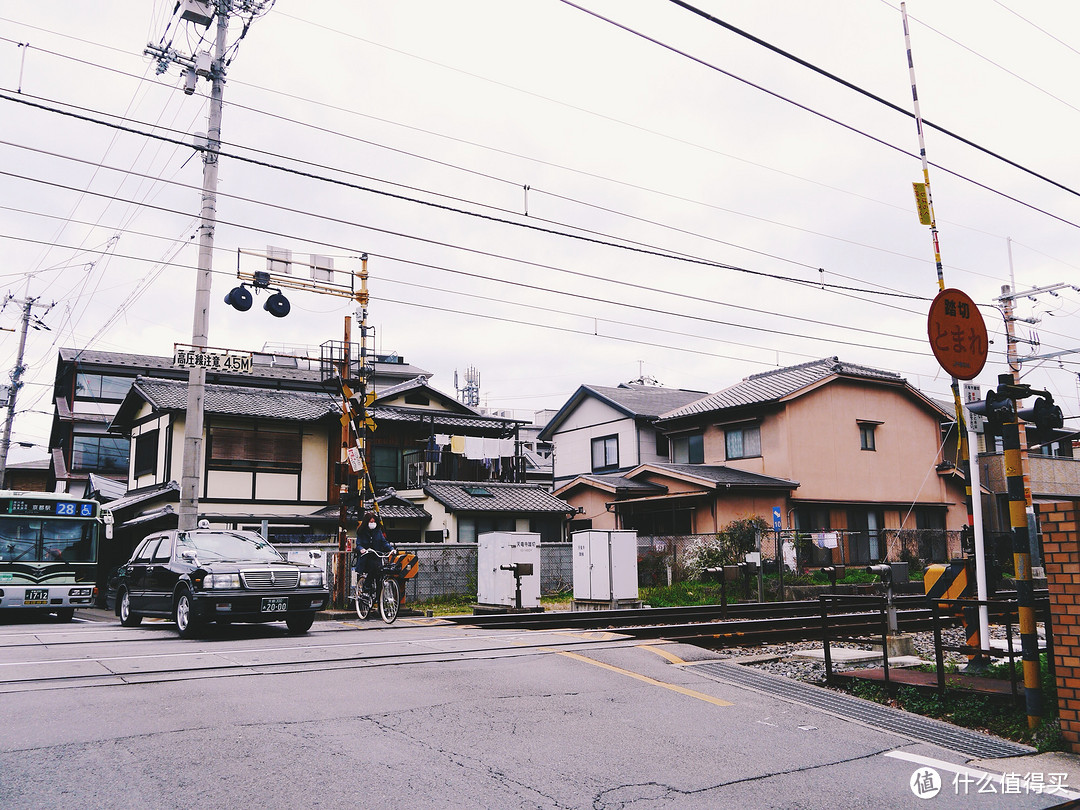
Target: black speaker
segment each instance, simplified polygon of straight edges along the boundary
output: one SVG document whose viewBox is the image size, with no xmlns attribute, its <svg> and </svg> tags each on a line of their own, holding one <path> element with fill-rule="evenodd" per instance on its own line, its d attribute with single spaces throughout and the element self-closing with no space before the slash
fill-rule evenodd
<svg viewBox="0 0 1080 810">
<path fill-rule="evenodd" d="M 252 305 L 253 299 L 252 295 L 246 288 L 241 286 L 232 289 L 224 298 L 224 302 L 237 310 L 242 312 L 250 309 Z"/>
<path fill-rule="evenodd" d="M 291 306 L 287 298 L 279 292 L 272 295 L 267 299 L 264 305 L 264 310 L 268 311 L 272 316 L 279 318 L 287 316 L 291 310 Z"/>
</svg>

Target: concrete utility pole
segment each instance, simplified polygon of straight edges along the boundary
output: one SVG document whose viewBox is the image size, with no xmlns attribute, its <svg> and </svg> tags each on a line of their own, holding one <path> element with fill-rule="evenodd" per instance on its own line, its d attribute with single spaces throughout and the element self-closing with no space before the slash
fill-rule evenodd
<svg viewBox="0 0 1080 810">
<path fill-rule="evenodd" d="M 0 487 L 5 479 L 7 462 L 10 445 L 17 395 L 23 384 L 21 380 L 25 368 L 23 362 L 27 335 L 31 318 L 32 308 L 37 305 L 38 298 L 27 297 L 20 302 L 23 308 L 22 323 L 15 367 L 11 373 L 11 379 L 12 383 L 9 394 L 3 436 L 0 442 Z M 4 303 L 16 300 L 10 294 Z"/>
<path fill-rule="evenodd" d="M 214 55 L 202 52 L 190 57 L 182 57 L 171 47 L 150 44 L 145 51 L 159 60 L 159 72 L 164 72 L 172 61 L 184 65 L 185 93 L 193 94 L 199 76 L 211 81 L 210 103 L 206 143 L 202 145 L 204 162 L 199 250 L 191 344 L 199 350 L 208 347 L 209 315 L 215 229 L 218 174 L 221 140 L 221 115 L 226 66 L 227 36 L 234 0 L 182 0 L 176 5 L 181 20 L 208 27 L 213 20 L 216 24 Z M 188 398 L 184 435 L 178 527 L 183 530 L 195 528 L 197 524 L 203 461 L 204 403 L 206 370 L 199 365 L 189 370 Z M 240 4 L 241 14 L 250 13 L 253 17 L 269 8 L 265 3 L 244 2 Z"/>
<path fill-rule="evenodd" d="M 221 119 L 225 64 L 224 59 L 229 18 L 229 0 L 219 0 L 216 13 L 217 21 L 214 58 L 210 69 L 211 91 L 207 142 L 203 157 L 204 163 L 199 251 L 192 337 L 192 345 L 201 348 L 208 346 L 209 315 L 214 235 L 216 224 L 216 200 L 221 130 Z M 203 453 L 204 405 L 206 370 L 200 366 L 189 370 L 188 398 L 185 425 L 180 498 L 178 516 L 178 528 L 182 530 L 194 529 L 197 524 Z"/>
</svg>

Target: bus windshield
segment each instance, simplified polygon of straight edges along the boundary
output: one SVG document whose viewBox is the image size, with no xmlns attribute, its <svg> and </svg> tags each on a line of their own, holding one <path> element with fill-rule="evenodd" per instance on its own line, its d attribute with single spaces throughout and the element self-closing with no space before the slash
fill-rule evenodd
<svg viewBox="0 0 1080 810">
<path fill-rule="evenodd" d="M 0 562 L 94 562 L 96 558 L 96 525 L 88 522 L 39 518 L 10 518 L 0 522 Z"/>
</svg>

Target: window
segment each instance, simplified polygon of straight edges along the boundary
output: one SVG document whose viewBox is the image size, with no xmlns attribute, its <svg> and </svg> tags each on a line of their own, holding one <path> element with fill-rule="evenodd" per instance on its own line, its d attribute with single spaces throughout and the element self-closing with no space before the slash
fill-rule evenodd
<svg viewBox="0 0 1080 810">
<path fill-rule="evenodd" d="M 126 475 L 127 471 L 130 445 L 127 439 L 103 436 L 77 436 L 73 436 L 71 465 L 73 470 L 88 472 L 121 473 Z"/>
<path fill-rule="evenodd" d="M 405 483 L 403 472 L 403 457 L 401 449 L 393 446 L 370 446 L 369 453 L 370 470 L 376 484 L 380 489 L 388 486 L 399 487 Z"/>
<path fill-rule="evenodd" d="M 156 473 L 157 463 L 159 430 L 155 429 L 139 435 L 135 438 L 134 463 L 133 476 L 152 475 Z"/>
<path fill-rule="evenodd" d="M 563 541 L 562 530 L 565 516 L 561 515 L 535 515 L 530 517 L 529 531 L 540 534 L 540 543 L 554 543 Z"/>
<path fill-rule="evenodd" d="M 422 394 L 414 392 L 405 395 L 404 400 L 406 404 L 422 406 L 430 406 L 430 398 Z"/>
<path fill-rule="evenodd" d="M 516 530 L 516 519 L 510 515 L 492 515 L 478 514 L 476 515 L 460 515 L 457 520 L 457 527 L 458 541 L 464 543 L 477 543 L 479 534 L 497 531 L 511 532 Z"/>
<path fill-rule="evenodd" d="M 875 423 L 859 423 L 860 439 L 860 446 L 861 450 L 873 451 L 876 450 L 875 437 L 875 430 L 877 426 Z"/>
<path fill-rule="evenodd" d="M 658 432 L 655 435 L 655 451 L 657 455 L 664 458 L 669 457 L 669 441 L 667 436 Z"/>
<path fill-rule="evenodd" d="M 76 397 L 81 398 L 111 400 L 118 401 L 124 398 L 131 386 L 133 379 L 128 377 L 117 377 L 108 375 L 79 373 L 76 377 Z"/>
<path fill-rule="evenodd" d="M 731 428 L 725 429 L 726 451 L 726 459 L 735 459 L 761 457 L 760 430 L 756 425 L 752 427 Z"/>
<path fill-rule="evenodd" d="M 618 437 L 616 435 L 592 439 L 592 471 L 595 472 L 618 469 L 619 465 Z"/>
<path fill-rule="evenodd" d="M 671 452 L 671 459 L 673 463 L 682 463 L 697 464 L 704 463 L 703 434 L 695 434 L 691 435 L 676 437 L 669 440 Z"/>
<path fill-rule="evenodd" d="M 302 457 L 302 439 L 299 429 L 295 427 L 261 423 L 228 423 L 211 426 L 209 433 L 210 439 L 209 463 L 216 468 L 251 468 L 295 471 L 300 469 Z"/>
</svg>

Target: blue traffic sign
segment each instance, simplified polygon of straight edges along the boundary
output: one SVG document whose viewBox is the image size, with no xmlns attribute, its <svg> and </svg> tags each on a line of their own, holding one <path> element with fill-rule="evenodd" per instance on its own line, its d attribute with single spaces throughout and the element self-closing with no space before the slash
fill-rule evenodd
<svg viewBox="0 0 1080 810">
<path fill-rule="evenodd" d="M 781 507 L 773 507 L 773 526 L 774 530 L 779 531 L 782 529 L 782 514 Z"/>
</svg>

